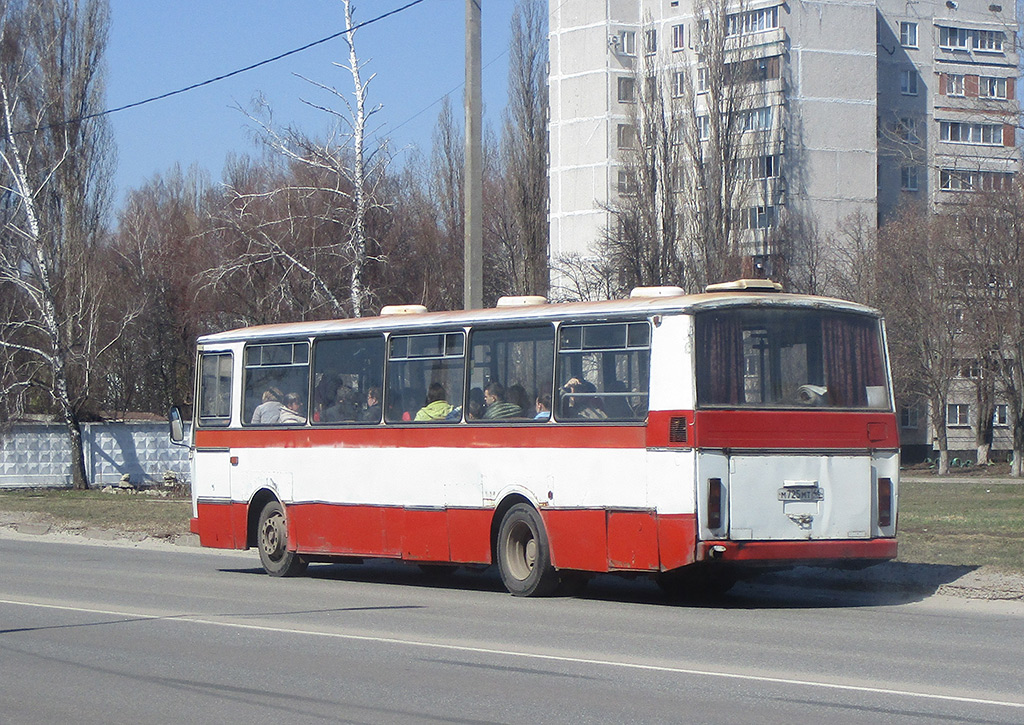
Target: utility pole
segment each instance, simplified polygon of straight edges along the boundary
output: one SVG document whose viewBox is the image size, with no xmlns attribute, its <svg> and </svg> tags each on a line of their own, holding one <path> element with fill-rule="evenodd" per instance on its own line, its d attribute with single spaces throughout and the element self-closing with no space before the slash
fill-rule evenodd
<svg viewBox="0 0 1024 725">
<path fill-rule="evenodd" d="M 481 0 L 466 0 L 465 58 L 465 122 L 464 215 L 464 309 L 478 309 L 483 307 L 483 231 L 482 208 L 482 102 L 481 29 Z"/>
</svg>

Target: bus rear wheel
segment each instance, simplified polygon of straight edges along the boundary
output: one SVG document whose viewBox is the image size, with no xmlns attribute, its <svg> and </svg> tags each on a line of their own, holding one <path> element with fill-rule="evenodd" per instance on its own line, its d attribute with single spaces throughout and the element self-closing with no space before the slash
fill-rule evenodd
<svg viewBox="0 0 1024 725">
<path fill-rule="evenodd" d="M 497 548 L 497 559 L 502 580 L 507 590 L 515 596 L 544 596 L 552 594 L 559 585 L 559 575 L 551 563 L 549 545 L 541 517 L 537 511 L 527 504 L 514 504 L 505 514 L 498 531 Z"/>
<path fill-rule="evenodd" d="M 262 566 L 269 575 L 279 577 L 302 575 L 309 563 L 294 551 L 288 550 L 287 525 L 282 504 L 275 500 L 267 503 L 261 511 L 257 532 L 257 543 Z"/>
</svg>

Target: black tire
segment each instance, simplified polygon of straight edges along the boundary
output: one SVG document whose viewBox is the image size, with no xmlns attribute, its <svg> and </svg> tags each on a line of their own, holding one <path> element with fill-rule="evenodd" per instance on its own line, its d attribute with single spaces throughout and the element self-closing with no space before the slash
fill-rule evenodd
<svg viewBox="0 0 1024 725">
<path fill-rule="evenodd" d="M 500 574 L 506 588 L 513 596 L 546 596 L 554 593 L 560 582 L 558 573 L 551 564 L 549 544 L 540 514 L 529 505 L 521 503 L 512 506 L 505 514 L 499 528 L 496 550 Z"/>
<path fill-rule="evenodd" d="M 257 531 L 257 546 L 262 566 L 269 575 L 277 577 L 298 576 L 305 572 L 308 562 L 294 551 L 288 550 L 287 524 L 282 504 L 274 499 L 266 504 L 260 514 Z"/>
</svg>

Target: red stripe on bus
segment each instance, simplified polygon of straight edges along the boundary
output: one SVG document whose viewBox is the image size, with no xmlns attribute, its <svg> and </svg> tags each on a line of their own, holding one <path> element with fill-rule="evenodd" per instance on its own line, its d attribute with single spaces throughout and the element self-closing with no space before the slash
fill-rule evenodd
<svg viewBox="0 0 1024 725">
<path fill-rule="evenodd" d="M 804 449 L 898 449 L 899 443 L 896 417 L 891 413 L 882 413 L 839 411 L 795 411 L 791 410 L 769 411 L 705 410 L 694 413 L 693 446 L 703 448 Z"/>
<path fill-rule="evenodd" d="M 610 425 L 580 426 L 565 425 L 492 427 L 460 424 L 450 426 L 345 428 L 341 429 L 315 428 L 237 429 L 201 429 L 196 431 L 195 444 L 197 448 L 313 448 L 322 447 L 345 448 L 594 448 L 625 449 L 645 447 L 646 428 L 641 425 L 622 426 Z"/>
<path fill-rule="evenodd" d="M 294 503 L 286 506 L 290 544 L 303 554 L 403 559 L 413 561 L 491 564 L 491 532 L 494 509 L 416 509 L 393 506 L 341 505 L 321 503 Z M 552 562 L 557 568 L 605 572 L 611 570 L 655 571 L 680 566 L 694 561 L 696 522 L 693 514 L 660 516 L 652 511 L 622 511 L 599 509 L 542 509 L 542 516 L 550 545 Z M 199 517 L 192 524 L 204 547 L 246 549 L 247 505 L 242 503 L 198 502 Z"/>
</svg>

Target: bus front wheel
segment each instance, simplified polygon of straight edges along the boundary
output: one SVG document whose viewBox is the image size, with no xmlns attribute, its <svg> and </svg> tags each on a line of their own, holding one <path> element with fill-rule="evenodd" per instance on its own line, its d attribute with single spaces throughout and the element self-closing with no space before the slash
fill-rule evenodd
<svg viewBox="0 0 1024 725">
<path fill-rule="evenodd" d="M 551 563 L 549 545 L 541 517 L 535 509 L 524 503 L 514 504 L 505 514 L 498 531 L 497 556 L 502 581 L 509 592 L 516 596 L 545 596 L 553 593 L 559 585 L 559 575 Z"/>
<path fill-rule="evenodd" d="M 287 548 L 287 524 L 284 514 L 284 510 L 280 502 L 273 500 L 266 504 L 260 514 L 257 533 L 259 555 L 263 567 L 269 575 L 279 577 L 300 575 L 306 570 L 308 562 L 296 553 Z"/>
</svg>

